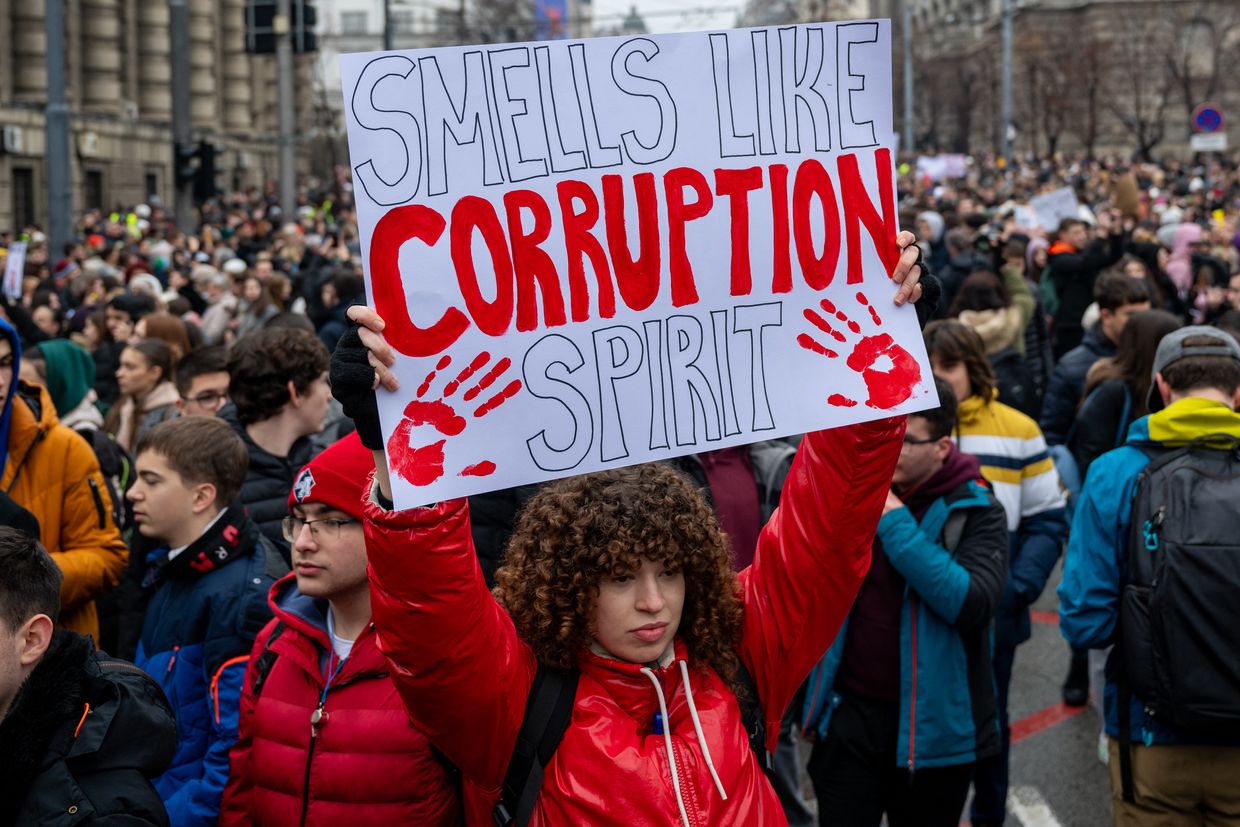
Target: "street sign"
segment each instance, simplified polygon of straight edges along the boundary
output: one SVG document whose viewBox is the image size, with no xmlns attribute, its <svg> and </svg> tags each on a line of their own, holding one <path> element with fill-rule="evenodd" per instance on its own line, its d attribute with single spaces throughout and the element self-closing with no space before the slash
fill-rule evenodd
<svg viewBox="0 0 1240 827">
<path fill-rule="evenodd" d="M 1226 133 L 1219 132 L 1204 134 L 1195 134 L 1190 137 L 1190 149 L 1194 152 L 1221 152 L 1226 151 L 1228 144 Z"/>
<path fill-rule="evenodd" d="M 1207 134 L 1219 132 L 1223 128 L 1224 118 L 1220 109 L 1212 104 L 1201 104 L 1194 110 L 1191 121 L 1194 132 Z"/>
</svg>

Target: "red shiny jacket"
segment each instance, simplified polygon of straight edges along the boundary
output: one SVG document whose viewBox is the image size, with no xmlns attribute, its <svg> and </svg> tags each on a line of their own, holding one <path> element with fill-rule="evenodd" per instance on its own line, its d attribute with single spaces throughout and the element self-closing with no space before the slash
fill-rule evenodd
<svg viewBox="0 0 1240 827">
<path fill-rule="evenodd" d="M 375 627 L 397 686 L 416 724 L 463 773 L 467 824 L 488 825 L 520 726 L 537 663 L 531 650 L 517 635 L 512 621 L 487 591 L 472 549 L 467 503 L 459 499 L 428 508 L 389 513 L 368 502 L 365 522 Z M 687 663 L 684 646 L 677 642 L 674 662 L 655 671 L 583 652 L 572 722 L 546 771 L 533 825 L 786 825 L 782 809 L 748 744 L 735 694 L 710 669 Z M 809 434 L 802 443 L 782 494 L 781 505 L 761 534 L 754 563 L 740 574 L 744 617 L 739 653 L 754 679 L 773 748 L 781 715 L 796 689 L 836 635 L 869 566 L 871 545 L 901 446 L 905 420 L 901 417 Z M 661 697 L 668 710 L 667 739 L 651 730 Z"/>
<path fill-rule="evenodd" d="M 460 810 L 457 791 L 442 761 L 435 757 L 425 736 L 415 729 L 397 693 L 371 627 L 358 638 L 326 695 L 327 720 L 312 743 L 310 717 L 321 700 L 326 679 L 322 662 L 331 647 L 325 625 L 324 603 L 297 592 L 293 573 L 274 584 L 269 599 L 277 617 L 258 635 L 247 669 L 240 706 L 239 737 L 231 752 L 230 778 L 224 794 L 219 824 L 275 827 L 410 824 L 444 827 L 457 824 Z M 278 621 L 285 626 L 269 647 L 277 656 L 257 699 L 254 693 L 255 665 Z"/>
</svg>

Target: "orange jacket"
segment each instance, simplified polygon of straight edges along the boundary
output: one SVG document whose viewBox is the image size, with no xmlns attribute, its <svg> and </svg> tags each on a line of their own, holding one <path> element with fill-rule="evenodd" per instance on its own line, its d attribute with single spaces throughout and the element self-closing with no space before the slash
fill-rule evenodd
<svg viewBox="0 0 1240 827">
<path fill-rule="evenodd" d="M 112 518 L 111 501 L 96 457 L 88 443 L 71 429 L 60 425 L 50 396 L 44 387 L 20 383 L 13 389 L 18 392 L 12 403 L 8 455 L 0 482 L 0 486 L 13 500 L 33 514 L 40 523 L 40 539 L 62 570 L 60 627 L 97 639 L 100 633 L 94 600 L 118 583 L 128 560 L 128 550 Z"/>
<path fill-rule="evenodd" d="M 532 649 L 517 636 L 513 623 L 487 590 L 472 547 L 466 500 L 453 500 L 432 507 L 389 513 L 368 502 L 365 523 L 374 623 L 396 685 L 415 724 L 462 772 L 468 824 L 488 825 L 522 720 L 536 665 Z M 714 672 L 689 661 L 678 640 L 673 664 L 653 669 L 581 653 L 581 673 L 570 725 L 547 768 L 531 824 L 537 827 L 613 823 L 618 819 L 629 825 L 787 825 L 782 807 L 750 748 L 735 695 Z M 791 468 L 778 508 L 760 536 L 754 563 L 739 575 L 744 618 L 739 654 L 754 679 L 772 747 L 785 708 L 813 665 L 833 640 L 868 570 L 872 542 L 902 442 L 904 417 L 807 434 Z M 666 703 L 669 741 L 651 731 L 652 713 Z"/>
</svg>

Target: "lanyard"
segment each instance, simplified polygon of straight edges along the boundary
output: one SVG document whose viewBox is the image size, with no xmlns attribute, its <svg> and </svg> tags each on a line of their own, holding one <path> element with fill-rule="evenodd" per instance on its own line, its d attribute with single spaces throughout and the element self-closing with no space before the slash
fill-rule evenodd
<svg viewBox="0 0 1240 827">
<path fill-rule="evenodd" d="M 329 713 L 324 709 L 328 693 L 333 682 L 345 665 L 347 658 L 342 658 L 332 669 L 332 663 L 335 658 L 334 649 L 329 653 L 327 679 L 321 693 L 318 705 L 310 716 L 311 730 L 311 739 L 316 739 L 320 731 L 329 721 Z"/>
</svg>

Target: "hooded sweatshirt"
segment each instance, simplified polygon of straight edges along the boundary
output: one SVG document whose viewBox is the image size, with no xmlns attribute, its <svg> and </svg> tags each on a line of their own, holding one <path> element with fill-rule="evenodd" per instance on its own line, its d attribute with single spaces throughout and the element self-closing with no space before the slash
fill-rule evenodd
<svg viewBox="0 0 1240 827">
<path fill-rule="evenodd" d="M 1184 223 L 1175 228 L 1172 238 L 1172 254 L 1166 265 L 1165 270 L 1182 297 L 1192 286 L 1193 277 L 1192 264 L 1192 245 L 1203 238 L 1203 229 L 1195 223 Z"/>
<path fill-rule="evenodd" d="M 46 385 L 58 415 L 62 420 L 79 405 L 93 387 L 95 379 L 95 366 L 90 354 L 74 342 L 64 339 L 52 339 L 38 344 L 35 349 L 42 355 L 47 367 Z"/>
</svg>

